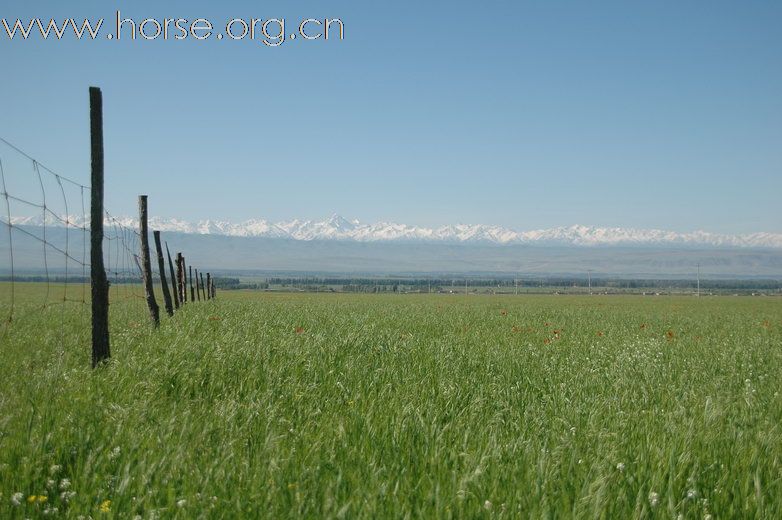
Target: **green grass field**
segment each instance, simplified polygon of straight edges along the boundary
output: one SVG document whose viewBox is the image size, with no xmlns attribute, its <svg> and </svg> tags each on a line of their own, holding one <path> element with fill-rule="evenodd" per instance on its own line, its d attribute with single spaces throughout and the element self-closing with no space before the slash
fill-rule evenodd
<svg viewBox="0 0 782 520">
<path fill-rule="evenodd" d="M 117 518 L 289 518 L 565 518 L 782 518 L 782 299 L 769 298 L 615 297 L 268 294 L 223 291 L 216 302 L 190 305 L 152 331 L 141 299 L 130 298 L 111 306 L 112 362 L 94 371 L 90 369 L 88 308 L 76 303 L 35 311 L 43 287 L 32 284 L 16 284 L 17 319 L 0 337 L 0 518 L 68 517 Z M 0 286 L 3 301 L 8 293 L 8 284 Z"/>
</svg>

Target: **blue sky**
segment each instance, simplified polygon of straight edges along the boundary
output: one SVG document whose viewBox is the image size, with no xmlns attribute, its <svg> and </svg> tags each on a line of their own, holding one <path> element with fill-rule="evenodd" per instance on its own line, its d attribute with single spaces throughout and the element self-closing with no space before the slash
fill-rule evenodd
<svg viewBox="0 0 782 520">
<path fill-rule="evenodd" d="M 104 91 L 108 207 L 114 214 L 134 214 L 137 194 L 148 193 L 152 214 L 190 219 L 323 218 L 334 212 L 364 221 L 393 220 L 412 224 L 481 223 L 526 229 L 578 224 L 724 232 L 782 231 L 782 13 L 782 2 L 699 1 L 615 2 L 552 1 L 418 2 L 273 1 L 221 2 L 173 1 L 3 1 L 0 18 L 106 17 L 110 28 L 116 10 L 139 21 L 147 17 L 208 18 L 221 24 L 233 17 L 287 18 L 289 34 L 302 18 L 342 18 L 346 33 L 345 41 L 290 41 L 275 49 L 247 41 L 88 41 L 1 41 L 0 134 L 61 173 L 84 181 L 89 178 L 87 86 L 99 85 Z"/>
</svg>

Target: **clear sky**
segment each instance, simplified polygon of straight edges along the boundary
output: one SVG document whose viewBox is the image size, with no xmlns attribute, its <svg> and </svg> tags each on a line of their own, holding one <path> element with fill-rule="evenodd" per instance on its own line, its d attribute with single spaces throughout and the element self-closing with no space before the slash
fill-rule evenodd
<svg viewBox="0 0 782 520">
<path fill-rule="evenodd" d="M 101 86 L 104 96 L 108 208 L 115 214 L 134 214 L 137 194 L 148 193 L 151 214 L 188 219 L 323 218 L 334 212 L 364 221 L 391 220 L 412 224 L 483 223 L 525 229 L 577 224 L 727 232 L 782 231 L 782 3 L 775 1 L 461 1 L 177 1 L 55 1 L 3 0 L 0 18 L 108 18 L 99 41 L 42 41 L 40 37 L 11 42 L 0 33 L 0 134 L 60 173 L 85 181 L 89 180 L 88 85 Z M 287 41 L 276 49 L 247 41 L 108 41 L 117 8 L 126 18 L 209 18 L 219 25 L 234 17 L 286 18 L 290 34 L 304 18 L 341 18 L 345 26 L 345 41 Z"/>
</svg>

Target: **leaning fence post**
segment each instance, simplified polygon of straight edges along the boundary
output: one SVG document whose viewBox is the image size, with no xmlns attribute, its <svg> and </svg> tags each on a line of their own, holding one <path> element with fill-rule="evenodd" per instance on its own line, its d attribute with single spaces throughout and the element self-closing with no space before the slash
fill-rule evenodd
<svg viewBox="0 0 782 520">
<path fill-rule="evenodd" d="M 211 300 L 211 285 L 212 283 L 211 278 L 211 274 L 207 272 L 207 284 L 206 288 L 207 300 Z"/>
<path fill-rule="evenodd" d="M 139 221 L 142 273 L 142 279 L 144 287 L 147 304 L 149 308 L 150 317 L 155 327 L 159 327 L 159 308 L 154 295 L 154 290 L 152 276 L 152 272 L 148 239 L 148 218 L 147 195 L 140 195 L 138 200 L 139 204 Z"/>
<path fill-rule="evenodd" d="M 109 286 L 104 266 L 103 249 L 103 242 L 104 234 L 103 230 L 104 212 L 103 206 L 104 190 L 104 159 L 103 136 L 102 94 L 100 89 L 96 87 L 89 88 L 90 107 L 91 161 L 91 196 L 90 227 L 91 254 L 90 260 L 92 324 L 92 364 L 93 368 L 110 358 L 109 326 L 108 322 Z"/>
<path fill-rule="evenodd" d="M 174 300 L 175 309 L 179 310 L 179 299 L 177 291 L 177 281 L 174 268 L 173 263 L 168 246 L 166 241 L 166 251 L 168 259 L 169 269 L 170 274 Z"/>
<path fill-rule="evenodd" d="M 165 271 L 164 256 L 163 258 L 160 235 L 160 231 L 155 230 L 153 233 L 156 250 L 158 264 L 165 307 L 166 311 L 169 316 L 173 316 L 173 309 L 171 297 Z"/>
<path fill-rule="evenodd" d="M 200 275 L 200 281 L 201 289 L 203 296 L 203 300 L 205 300 L 207 299 L 206 294 L 204 282 L 203 272 L 201 272 Z"/>
</svg>

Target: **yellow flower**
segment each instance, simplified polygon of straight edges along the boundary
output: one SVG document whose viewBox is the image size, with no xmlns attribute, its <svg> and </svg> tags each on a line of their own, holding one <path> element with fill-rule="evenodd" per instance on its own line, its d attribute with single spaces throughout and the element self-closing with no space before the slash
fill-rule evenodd
<svg viewBox="0 0 782 520">
<path fill-rule="evenodd" d="M 29 503 L 33 503 L 36 501 L 37 497 L 36 495 L 31 495 L 27 497 L 27 502 Z"/>
<path fill-rule="evenodd" d="M 43 495 L 39 495 L 37 498 L 37 501 L 40 503 L 46 502 L 48 499 L 48 497 Z"/>
<path fill-rule="evenodd" d="M 110 512 L 111 504 L 111 500 L 105 500 L 100 504 L 99 509 L 101 512 L 106 513 Z"/>
<path fill-rule="evenodd" d="M 297 486 L 297 484 L 295 483 L 289 483 L 287 487 L 288 487 L 289 490 L 292 490 L 296 488 Z"/>
</svg>

